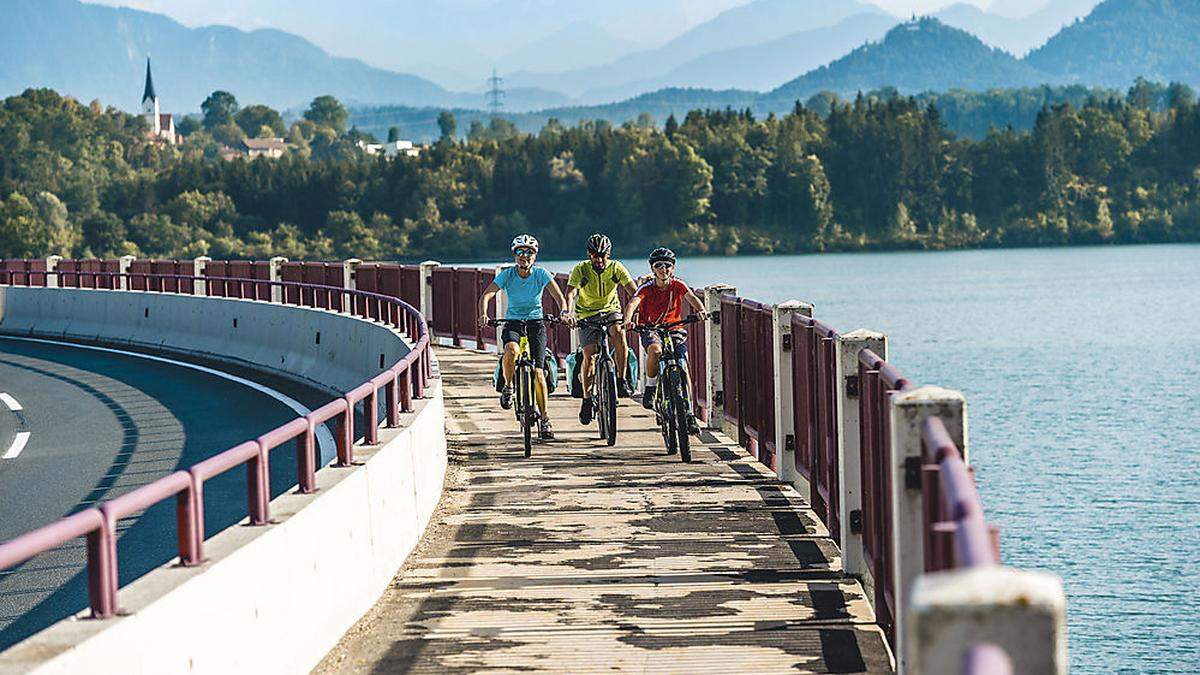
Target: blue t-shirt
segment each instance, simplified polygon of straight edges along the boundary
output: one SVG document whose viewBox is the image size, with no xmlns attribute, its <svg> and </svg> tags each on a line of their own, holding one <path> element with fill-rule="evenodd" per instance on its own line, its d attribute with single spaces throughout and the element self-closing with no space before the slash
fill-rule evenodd
<svg viewBox="0 0 1200 675">
<path fill-rule="evenodd" d="M 493 279 L 497 286 L 506 292 L 507 304 L 505 318 L 513 320 L 531 320 L 543 318 L 542 301 L 543 290 L 552 280 L 551 273 L 539 266 L 534 266 L 529 276 L 523 279 L 514 267 L 505 268 Z"/>
</svg>

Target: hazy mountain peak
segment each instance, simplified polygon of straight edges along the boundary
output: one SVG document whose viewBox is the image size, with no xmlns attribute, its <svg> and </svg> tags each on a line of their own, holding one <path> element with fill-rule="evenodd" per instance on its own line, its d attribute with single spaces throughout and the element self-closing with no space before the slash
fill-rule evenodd
<svg viewBox="0 0 1200 675">
<path fill-rule="evenodd" d="M 974 36 L 929 16 L 901 24 L 890 30 L 880 42 L 867 44 L 828 65 L 808 73 L 768 93 L 764 97 L 803 100 L 820 91 L 829 90 L 845 95 L 891 86 L 904 93 L 957 88 L 974 89 L 1035 84 L 1045 81 L 1046 77 L 1006 52 L 986 45 Z"/>
<path fill-rule="evenodd" d="M 1195 0 L 1104 0 L 1084 19 L 1064 29 L 1028 57 L 1030 64 L 1068 80 L 1115 87 L 1127 87 L 1137 76 L 1164 82 L 1176 81 L 1200 85 L 1200 17 L 1200 3 Z"/>
</svg>

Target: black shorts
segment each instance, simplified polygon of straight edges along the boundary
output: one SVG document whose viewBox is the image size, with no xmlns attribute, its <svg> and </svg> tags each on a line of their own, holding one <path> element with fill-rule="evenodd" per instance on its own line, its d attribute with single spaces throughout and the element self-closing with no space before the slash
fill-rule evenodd
<svg viewBox="0 0 1200 675">
<path fill-rule="evenodd" d="M 530 346 L 530 353 L 533 358 L 535 367 L 540 369 L 544 368 L 544 359 L 547 346 L 547 334 L 545 322 L 539 319 L 526 321 L 520 320 L 506 320 L 501 331 L 501 342 L 504 346 L 510 343 L 518 343 L 522 335 L 528 339 Z"/>
</svg>

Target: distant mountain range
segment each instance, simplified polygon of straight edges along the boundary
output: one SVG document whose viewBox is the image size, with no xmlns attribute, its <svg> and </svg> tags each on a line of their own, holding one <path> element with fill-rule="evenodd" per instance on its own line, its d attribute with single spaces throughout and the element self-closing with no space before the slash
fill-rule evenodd
<svg viewBox="0 0 1200 675">
<path fill-rule="evenodd" d="M 986 12 L 974 5 L 959 2 L 937 12 L 932 15 L 947 24 L 971 33 L 990 46 L 1001 48 L 1017 56 L 1023 56 L 1031 50 L 1041 46 L 1064 27 L 1087 15 L 1097 5 L 1099 0 L 1050 0 L 1036 10 L 1015 16 L 997 13 L 997 9 L 1004 10 L 1003 4 L 995 3 Z M 1029 6 L 1022 8 L 1010 6 L 1010 11 L 1025 11 Z"/>
<path fill-rule="evenodd" d="M 684 105 L 750 107 L 757 111 L 782 111 L 822 90 L 845 95 L 890 86 L 903 93 L 1067 83 L 1125 88 L 1138 76 L 1200 84 L 1200 0 L 1104 0 L 1085 19 L 1071 21 L 1096 0 L 996 0 L 996 14 L 954 5 L 938 15 L 901 23 L 872 4 L 851 0 L 696 0 L 707 7 L 732 6 L 658 47 L 625 54 L 601 66 L 573 67 L 607 54 L 618 54 L 635 47 L 602 27 L 604 11 L 583 11 L 588 20 L 560 26 L 524 47 L 508 50 L 511 67 L 541 63 L 555 54 L 563 70 L 553 73 L 522 72 L 506 76 L 506 110 L 514 113 L 535 110 L 567 119 L 590 113 L 608 120 L 647 111 L 661 120 Z M 330 94 L 359 107 L 426 108 L 483 109 L 482 82 L 467 92 L 453 92 L 423 77 L 375 68 L 357 60 L 333 57 L 307 40 L 278 30 L 243 30 L 227 27 L 186 27 L 162 15 L 66 0 L 2 0 L 6 13 L 0 28 L 0 94 L 13 94 L 31 86 L 49 86 L 84 100 L 94 98 L 136 110 L 147 53 L 153 57 L 157 86 L 166 110 L 191 113 L 213 89 L 227 89 L 245 103 L 264 103 L 280 108 L 301 107 L 317 95 Z M 1022 59 L 946 22 L 984 21 L 978 31 L 1020 30 L 1027 41 L 1056 22 L 1070 24 Z M 562 10 L 566 0 L 428 0 L 436 6 L 487 4 L 488 11 L 530 3 Z M 212 0 L 233 7 L 282 7 L 285 0 Z M 288 0 L 296 10 L 332 11 L 313 0 Z M 634 8 L 635 0 L 612 0 L 614 7 Z M 663 0 L 681 12 L 686 0 Z M 360 0 L 383 8 L 389 0 Z M 586 41 L 590 49 L 571 49 Z"/>
<path fill-rule="evenodd" d="M 244 103 L 265 103 L 282 109 L 306 104 L 317 95 L 331 94 L 346 102 L 483 107 L 483 93 L 452 93 L 423 78 L 373 68 L 357 60 L 334 58 L 301 37 L 266 28 L 249 32 L 222 26 L 189 29 L 163 15 L 80 3 L 76 0 L 3 0 L 4 17 L 0 26 L 0 94 L 15 94 L 29 87 L 50 87 L 84 100 L 96 98 L 129 110 L 139 108 L 147 54 L 152 56 L 158 92 L 167 111 L 198 111 L 200 103 L 215 89 L 229 90 Z M 566 104 L 569 100 L 560 94 L 532 89 L 515 89 L 507 93 L 513 107 L 532 108 Z"/>
</svg>

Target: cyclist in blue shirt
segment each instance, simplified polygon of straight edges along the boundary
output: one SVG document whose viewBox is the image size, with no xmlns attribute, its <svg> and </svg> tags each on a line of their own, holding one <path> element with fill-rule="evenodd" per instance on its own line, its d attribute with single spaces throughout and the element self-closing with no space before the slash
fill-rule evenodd
<svg viewBox="0 0 1200 675">
<path fill-rule="evenodd" d="M 485 326 L 488 320 L 487 306 L 500 290 L 505 290 L 507 304 L 501 338 L 503 348 L 501 368 L 505 384 L 500 396 L 501 407 L 511 409 L 513 397 L 513 381 L 519 349 L 519 341 L 522 336 L 527 338 L 536 367 L 536 403 L 540 413 L 538 435 L 543 440 L 553 439 L 554 434 L 547 410 L 544 358 L 547 344 L 547 336 L 542 305 L 543 290 L 547 290 L 562 310 L 560 316 L 573 324 L 565 310 L 567 302 L 560 288 L 553 281 L 553 276 L 543 267 L 534 265 L 539 248 L 538 241 L 532 235 L 524 234 L 513 239 L 511 246 L 516 266 L 502 270 L 484 291 L 479 302 L 479 324 Z"/>
</svg>

